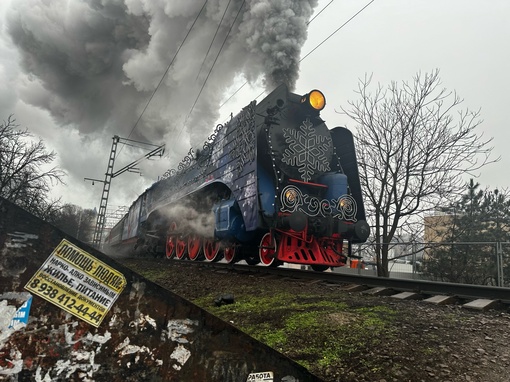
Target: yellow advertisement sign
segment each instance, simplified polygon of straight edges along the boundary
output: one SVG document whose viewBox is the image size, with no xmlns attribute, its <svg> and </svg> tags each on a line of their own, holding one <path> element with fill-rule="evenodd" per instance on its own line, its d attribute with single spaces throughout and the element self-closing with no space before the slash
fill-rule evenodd
<svg viewBox="0 0 510 382">
<path fill-rule="evenodd" d="M 40 268 L 29 281 L 24 288 L 96 327 L 100 325 L 103 319 L 126 285 L 126 280 L 124 275 L 68 241 L 63 239 Z"/>
</svg>

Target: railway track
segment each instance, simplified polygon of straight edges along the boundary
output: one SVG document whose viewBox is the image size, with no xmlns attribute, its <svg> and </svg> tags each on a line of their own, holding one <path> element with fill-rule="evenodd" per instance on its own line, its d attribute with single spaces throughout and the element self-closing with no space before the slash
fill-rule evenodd
<svg viewBox="0 0 510 382">
<path fill-rule="evenodd" d="M 335 272 L 316 272 L 309 270 L 281 267 L 268 267 L 257 265 L 249 265 L 241 263 L 207 262 L 200 262 L 178 259 L 169 259 L 168 261 L 180 264 L 218 270 L 226 270 L 258 276 L 271 275 L 296 279 L 313 280 L 339 286 L 349 290 L 368 294 L 390 296 L 402 299 L 419 299 L 439 304 L 454 303 L 461 303 L 467 307 L 482 310 L 489 308 L 505 308 L 510 306 L 510 288 L 464 284 L 393 278 L 387 278 Z"/>
<path fill-rule="evenodd" d="M 259 272 L 287 277 L 322 280 L 329 283 L 348 284 L 354 284 L 371 288 L 379 288 L 384 287 L 392 290 L 396 293 L 401 292 L 412 292 L 423 296 L 440 295 L 450 296 L 466 300 L 484 299 L 491 300 L 496 300 L 504 304 L 510 304 L 510 288 L 506 288 L 465 284 L 460 284 L 419 280 L 415 280 L 391 278 L 383 278 L 372 276 L 357 275 L 334 272 L 327 272 L 321 273 L 304 270 L 284 268 L 265 268 L 258 266 L 248 266 L 235 264 L 232 267 L 241 271 Z"/>
</svg>

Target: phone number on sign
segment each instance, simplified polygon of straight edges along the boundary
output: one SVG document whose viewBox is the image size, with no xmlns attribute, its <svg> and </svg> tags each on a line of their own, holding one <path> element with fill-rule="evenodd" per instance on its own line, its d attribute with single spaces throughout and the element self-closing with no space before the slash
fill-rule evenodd
<svg viewBox="0 0 510 382">
<path fill-rule="evenodd" d="M 29 285 L 30 288 L 41 295 L 47 297 L 59 305 L 71 312 L 77 313 L 81 316 L 86 317 L 90 320 L 99 323 L 103 315 L 94 310 L 89 313 L 90 308 L 82 303 L 78 305 L 78 301 L 71 296 L 61 292 L 58 288 L 42 281 L 36 277 Z"/>
</svg>

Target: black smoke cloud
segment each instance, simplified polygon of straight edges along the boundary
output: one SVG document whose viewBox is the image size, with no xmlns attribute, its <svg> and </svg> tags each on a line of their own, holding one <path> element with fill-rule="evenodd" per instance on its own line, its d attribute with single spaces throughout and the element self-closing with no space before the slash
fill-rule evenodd
<svg viewBox="0 0 510 382">
<path fill-rule="evenodd" d="M 80 130 L 80 135 L 118 135 L 127 137 L 148 100 L 177 51 L 204 2 L 185 0 L 160 1 L 156 0 L 16 0 L 11 3 L 7 23 L 9 34 L 20 52 L 23 70 L 38 83 L 37 92 L 24 91 L 24 101 L 49 111 L 59 126 Z M 301 48 L 307 37 L 306 23 L 310 18 L 318 0 L 210 0 L 203 11 L 131 138 L 166 143 L 173 147 L 176 137 L 196 146 L 212 131 L 214 122 L 220 117 L 218 110 L 221 98 L 236 76 L 243 75 L 250 83 L 262 77 L 268 91 L 282 82 L 293 88 L 298 77 Z M 193 113 L 188 114 L 230 28 L 232 29 Z M 228 4 L 224 20 L 208 56 L 204 57 Z"/>
</svg>

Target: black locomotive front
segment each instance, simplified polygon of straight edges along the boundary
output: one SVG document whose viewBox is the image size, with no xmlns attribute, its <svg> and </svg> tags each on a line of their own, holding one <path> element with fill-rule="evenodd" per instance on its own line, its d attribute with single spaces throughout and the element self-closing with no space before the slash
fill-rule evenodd
<svg viewBox="0 0 510 382">
<path fill-rule="evenodd" d="M 258 133 L 258 174 L 261 218 L 269 231 L 261 240 L 259 253 L 262 263 L 269 265 L 280 262 L 290 262 L 314 265 L 317 269 L 345 265 L 344 243 L 360 242 L 365 241 L 369 233 L 362 200 L 352 135 L 347 129 L 339 127 L 329 130 L 319 114 L 326 104 L 324 95 L 316 89 L 303 96 L 290 93 L 284 86 L 257 106 L 265 109 L 264 126 Z"/>
</svg>

